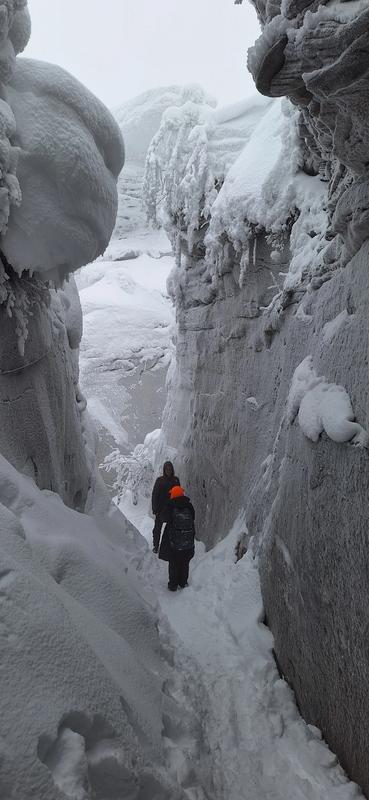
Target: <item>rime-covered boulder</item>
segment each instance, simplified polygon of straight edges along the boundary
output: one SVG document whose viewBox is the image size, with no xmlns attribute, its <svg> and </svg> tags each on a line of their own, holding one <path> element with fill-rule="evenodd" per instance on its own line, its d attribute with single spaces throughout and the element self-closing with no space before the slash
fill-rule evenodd
<svg viewBox="0 0 369 800">
<path fill-rule="evenodd" d="M 198 511 L 198 528 L 210 546 L 228 530 L 241 507 L 246 510 L 249 534 L 259 555 L 267 620 L 275 637 L 275 652 L 281 670 L 294 689 L 305 719 L 319 727 L 351 776 L 369 793 L 369 774 L 366 755 L 369 702 L 366 690 L 368 657 L 365 632 L 368 623 L 367 486 L 369 481 L 367 379 L 369 273 L 368 268 L 368 155 L 369 151 L 367 42 L 368 36 L 367 4 L 256 3 L 263 29 L 259 40 L 249 54 L 249 65 L 259 91 L 273 100 L 262 117 L 254 121 L 242 147 L 224 171 L 211 154 L 215 142 L 225 141 L 210 112 L 177 125 L 178 152 L 167 167 L 164 153 L 174 149 L 174 114 L 152 146 L 149 200 L 156 214 L 155 185 L 165 185 L 167 201 L 163 217 L 177 251 L 177 268 L 170 281 L 177 308 L 177 363 L 173 365 L 164 428 L 166 442 L 177 449 L 182 479 Z"/>
<path fill-rule="evenodd" d="M 8 261 L 19 274 L 25 271 L 41 273 L 45 280 L 52 279 L 57 283 L 78 268 L 92 261 L 106 249 L 114 226 L 117 210 L 117 197 L 116 182 L 122 167 L 124 158 L 123 142 L 114 119 L 100 101 L 74 78 L 59 67 L 47 63 L 20 58 L 5 92 L 15 118 L 16 127 L 13 141 L 18 150 L 17 176 L 21 187 L 22 201 L 10 216 L 7 232 L 2 241 L 2 249 Z"/>
<path fill-rule="evenodd" d="M 2 95 L 0 103 L 0 324 L 0 451 L 16 468 L 34 478 L 40 487 L 58 492 L 67 504 L 83 510 L 95 482 L 94 443 L 86 412 L 86 402 L 79 389 L 78 349 L 82 333 L 82 314 L 76 287 L 72 280 L 62 289 L 63 283 L 78 268 L 96 258 L 106 248 L 115 223 L 117 208 L 116 181 L 124 162 L 124 149 L 121 134 L 112 116 L 92 94 L 63 70 L 52 65 L 15 57 L 27 44 L 30 31 L 29 17 L 25 0 L 8 0 L 0 5 L 0 76 Z"/>
</svg>

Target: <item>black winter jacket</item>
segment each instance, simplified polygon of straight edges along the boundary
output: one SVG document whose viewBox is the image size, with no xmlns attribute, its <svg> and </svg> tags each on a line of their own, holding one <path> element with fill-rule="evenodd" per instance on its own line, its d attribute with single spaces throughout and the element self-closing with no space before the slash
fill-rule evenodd
<svg viewBox="0 0 369 800">
<path fill-rule="evenodd" d="M 174 471 L 172 466 L 173 473 L 172 476 L 168 477 L 164 474 L 156 480 L 152 494 L 152 510 L 154 515 L 162 514 L 170 501 L 169 492 L 173 487 L 180 484 L 179 478 L 174 475 Z M 165 466 L 171 462 L 166 462 Z"/>
<path fill-rule="evenodd" d="M 195 520 L 195 511 L 193 506 L 188 497 L 184 496 L 169 501 L 167 512 L 167 523 L 164 529 L 159 551 L 159 558 L 165 561 L 169 561 L 172 556 L 173 558 L 173 552 L 170 543 L 170 532 L 172 512 L 175 504 L 177 508 L 185 506 L 189 507 L 193 515 L 193 519 Z M 189 559 L 192 559 L 195 551 L 194 549 L 188 552 Z"/>
</svg>

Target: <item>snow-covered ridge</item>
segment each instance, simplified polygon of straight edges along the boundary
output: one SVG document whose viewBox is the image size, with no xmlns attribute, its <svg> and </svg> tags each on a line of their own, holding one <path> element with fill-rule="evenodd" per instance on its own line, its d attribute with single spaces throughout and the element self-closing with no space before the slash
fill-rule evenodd
<svg viewBox="0 0 369 800">
<path fill-rule="evenodd" d="M 219 190 L 225 180 L 231 166 L 252 136 L 254 130 L 268 112 L 270 104 L 257 97 L 227 108 L 214 111 L 210 106 L 199 102 L 196 96 L 181 107 L 170 109 L 163 115 L 161 126 L 150 146 L 146 163 L 145 188 L 145 199 L 149 216 L 155 223 L 158 219 L 165 226 L 174 246 L 178 260 L 182 245 L 191 257 L 198 246 L 202 247 L 203 239 L 217 199 Z M 211 247 L 209 248 L 208 261 L 212 259 Z"/>
</svg>

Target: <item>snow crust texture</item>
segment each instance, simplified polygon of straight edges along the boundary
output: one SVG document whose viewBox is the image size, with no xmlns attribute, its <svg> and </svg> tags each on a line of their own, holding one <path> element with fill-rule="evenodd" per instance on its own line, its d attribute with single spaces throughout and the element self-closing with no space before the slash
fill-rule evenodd
<svg viewBox="0 0 369 800">
<path fill-rule="evenodd" d="M 223 115 L 197 99 L 165 114 L 149 151 L 146 175 L 150 213 L 163 221 L 175 249 L 177 266 L 168 283 L 177 309 L 177 357 L 169 372 L 169 398 L 164 417 L 163 447 L 174 447 L 181 467 L 181 478 L 195 504 L 202 538 L 211 546 L 221 538 L 243 504 L 250 532 L 258 542 L 263 596 L 280 669 L 294 689 L 304 717 L 320 729 L 348 772 L 369 793 L 366 751 L 369 699 L 366 687 L 368 648 L 362 633 L 367 624 L 366 602 L 369 590 L 367 563 L 367 485 L 369 480 L 367 378 L 368 346 L 367 306 L 369 293 L 368 188 L 368 3 L 264 3 L 255 2 L 263 34 L 249 54 L 249 68 L 266 103 L 259 99 L 258 113 L 244 107 L 245 124 L 235 148 L 232 141 L 240 119 L 225 110 Z"/>
</svg>

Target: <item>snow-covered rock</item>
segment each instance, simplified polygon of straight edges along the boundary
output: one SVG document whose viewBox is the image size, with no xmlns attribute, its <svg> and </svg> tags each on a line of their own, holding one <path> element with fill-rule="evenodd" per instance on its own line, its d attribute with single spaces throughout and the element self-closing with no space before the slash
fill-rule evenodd
<svg viewBox="0 0 369 800">
<path fill-rule="evenodd" d="M 16 173 L 17 169 L 18 153 L 13 141 L 16 127 L 13 111 L 3 95 L 0 104 L 0 163 L 1 169 L 0 192 L 0 234 L 6 233 L 10 210 L 20 204 L 21 193 Z M 3 0 L 0 4 L 0 80 L 2 87 L 11 79 L 16 65 L 16 55 L 23 51 L 29 39 L 30 33 L 30 19 L 27 6 L 27 0 Z M 1 264 L 0 273 L 0 298 L 2 293 L 3 277 Z"/>
<path fill-rule="evenodd" d="M 19 274 L 25 271 L 42 273 L 44 278 L 61 282 L 67 274 L 93 260 L 104 251 L 110 239 L 115 222 L 117 207 L 116 181 L 123 165 L 124 154 L 122 140 L 112 116 L 96 98 L 75 79 L 59 67 L 27 59 L 17 61 L 6 95 L 15 117 L 16 131 L 14 142 L 18 149 L 18 174 L 23 200 L 11 215 L 7 233 L 2 242 L 2 248 L 8 261 Z"/>
<path fill-rule="evenodd" d="M 121 134 L 112 116 L 92 94 L 63 70 L 52 65 L 15 57 L 28 42 L 30 24 L 26 0 L 8 0 L 0 3 L 0 75 L 2 94 L 0 105 L 0 327 L 0 451 L 17 469 L 33 477 L 40 487 L 58 492 L 68 505 L 83 509 L 95 481 L 94 443 L 86 411 L 86 402 L 79 388 L 78 349 L 82 333 L 82 313 L 74 282 L 56 291 L 72 272 L 100 254 L 106 247 L 115 223 L 117 204 L 116 180 L 123 164 L 124 152 Z"/>
<path fill-rule="evenodd" d="M 330 439 L 338 443 L 351 442 L 368 446 L 369 434 L 356 422 L 350 399 L 344 387 L 327 382 L 324 377 L 318 377 L 312 365 L 312 357 L 308 356 L 296 369 L 294 373 L 287 403 L 287 415 L 291 424 L 297 415 L 299 423 L 305 435 L 314 442 L 318 441 L 319 437 L 324 431 Z"/>
</svg>

